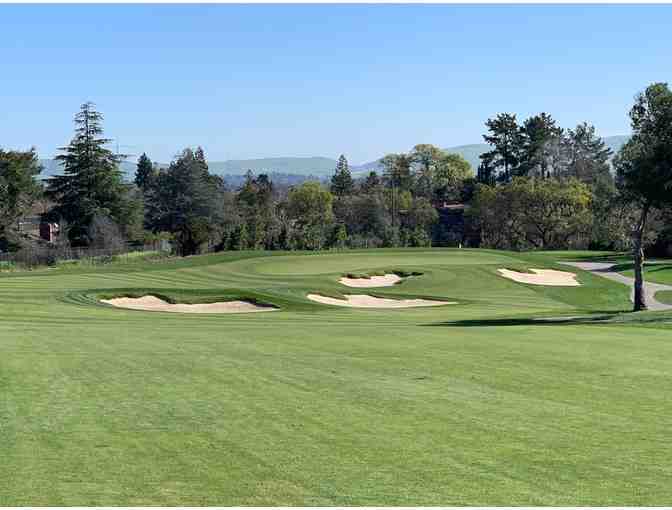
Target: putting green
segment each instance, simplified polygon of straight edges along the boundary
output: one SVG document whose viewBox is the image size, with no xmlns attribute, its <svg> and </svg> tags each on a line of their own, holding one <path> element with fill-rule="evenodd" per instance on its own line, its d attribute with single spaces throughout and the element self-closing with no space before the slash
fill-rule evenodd
<svg viewBox="0 0 672 510">
<path fill-rule="evenodd" d="M 568 268 L 554 264 L 559 254 L 522 255 L 493 251 L 429 249 L 360 251 L 320 254 L 272 253 L 226 253 L 158 263 L 139 262 L 92 269 L 64 268 L 0 275 L 0 506 L 131 505 L 312 505 L 664 505 L 672 499 L 670 459 L 672 402 L 672 313 L 615 314 L 630 307 L 626 286 L 577 270 L 580 287 L 545 287 L 520 284 L 498 276 L 497 269 Z M 342 296 L 341 273 L 408 269 L 423 273 L 392 287 L 346 291 L 392 298 L 424 298 L 459 302 L 450 306 L 385 310 L 344 308 L 309 302 L 308 292 Z M 99 298 L 152 293 L 183 304 L 248 299 L 279 306 L 274 313 L 209 315 L 145 312 L 100 305 Z"/>
</svg>

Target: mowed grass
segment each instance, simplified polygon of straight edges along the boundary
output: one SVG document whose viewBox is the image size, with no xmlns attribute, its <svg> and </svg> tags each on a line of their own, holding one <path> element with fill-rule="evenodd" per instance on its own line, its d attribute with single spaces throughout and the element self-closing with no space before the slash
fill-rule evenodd
<svg viewBox="0 0 672 510">
<path fill-rule="evenodd" d="M 667 304 L 672 304 L 672 290 L 668 290 L 670 291 L 660 291 L 655 294 L 656 299 L 661 302 Z"/>
<path fill-rule="evenodd" d="M 532 287 L 498 277 L 497 268 L 556 268 L 561 254 L 522 255 L 481 250 L 369 250 L 324 254 L 236 253 L 96 268 L 58 269 L 2 275 L 0 290 L 0 505 L 637 505 L 665 505 L 672 501 L 672 327 L 672 314 L 620 314 L 630 308 L 627 287 L 578 270 L 581 288 Z M 402 310 L 354 310 L 311 303 L 305 293 L 367 293 L 367 289 L 347 289 L 336 283 L 342 272 L 421 271 L 400 285 L 369 292 L 381 296 L 424 297 L 459 301 L 458 305 Z M 275 313 L 240 315 L 190 315 L 122 310 L 96 303 L 99 297 L 147 292 L 186 302 L 249 297 L 280 306 Z"/>
<path fill-rule="evenodd" d="M 654 263 L 645 264 L 644 275 L 645 280 L 657 283 L 672 285 L 672 262 L 662 261 L 657 261 Z M 621 266 L 620 272 L 625 275 L 630 277 L 634 277 L 634 271 L 632 268 L 632 263 Z"/>
</svg>

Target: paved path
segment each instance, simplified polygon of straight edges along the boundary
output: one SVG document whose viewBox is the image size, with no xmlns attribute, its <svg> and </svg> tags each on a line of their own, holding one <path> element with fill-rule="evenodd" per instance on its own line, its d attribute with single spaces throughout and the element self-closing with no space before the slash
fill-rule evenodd
<svg viewBox="0 0 672 510">
<path fill-rule="evenodd" d="M 632 290 L 631 297 L 631 301 L 634 301 L 634 278 L 627 277 L 610 269 L 617 264 L 613 263 L 589 262 L 559 262 L 562 264 L 576 267 L 598 275 L 630 286 Z M 667 290 L 672 291 L 672 285 L 667 285 L 649 282 L 645 282 L 644 289 L 647 306 L 649 310 L 655 311 L 672 309 L 672 305 L 661 303 L 655 299 L 655 294 L 659 291 Z"/>
</svg>

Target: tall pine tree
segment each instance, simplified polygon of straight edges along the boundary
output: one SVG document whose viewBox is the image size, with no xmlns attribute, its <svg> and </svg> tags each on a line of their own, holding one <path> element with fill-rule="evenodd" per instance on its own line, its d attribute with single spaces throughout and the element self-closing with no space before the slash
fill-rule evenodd
<svg viewBox="0 0 672 510">
<path fill-rule="evenodd" d="M 644 289 L 644 241 L 648 226 L 648 219 L 653 208 L 664 209 L 672 207 L 672 92 L 666 83 L 654 83 L 638 96 L 630 112 L 630 116 L 633 135 L 620 150 L 615 159 L 618 187 L 624 199 L 637 206 L 640 214 L 633 232 L 634 247 L 633 251 L 634 273 L 634 311 L 639 311 L 647 308 Z"/>
<path fill-rule="evenodd" d="M 613 152 L 596 133 L 595 127 L 584 122 L 578 125 L 575 130 L 568 130 L 566 144 L 568 153 L 567 174 L 593 186 L 602 182 L 611 183 L 613 180 L 610 171 L 609 161 Z"/>
<path fill-rule="evenodd" d="M 178 252 L 182 255 L 196 254 L 211 238 L 217 226 L 221 223 L 223 182 L 220 177 L 210 174 L 203 150 L 199 147 L 194 151 L 186 148 L 176 160 L 171 163 L 169 168 L 158 173 L 156 181 L 149 194 L 147 204 L 147 224 L 155 232 L 167 231 L 174 233 Z"/>
<path fill-rule="evenodd" d="M 493 119 L 487 119 L 486 124 L 490 134 L 483 135 L 484 141 L 493 147 L 492 151 L 485 153 L 480 156 L 482 160 L 489 162 L 489 168 L 499 172 L 497 179 L 501 181 L 508 182 L 516 172 L 521 161 L 521 154 L 523 146 L 523 136 L 517 122 L 515 114 L 504 113 L 498 115 Z"/>
<path fill-rule="evenodd" d="M 97 112 L 93 103 L 84 103 L 75 117 L 75 135 L 68 146 L 60 149 L 63 153 L 54 158 L 63 166 L 64 174 L 50 178 L 46 194 L 56 203 L 49 215 L 67 222 L 68 237 L 73 246 L 85 246 L 90 244 L 89 227 L 96 216 L 108 217 L 119 224 L 124 224 L 124 213 L 127 209 L 125 201 L 126 191 L 118 165 L 122 157 L 105 147 L 111 141 L 103 137 L 102 114 Z"/>
<path fill-rule="evenodd" d="M 560 165 L 560 159 L 559 155 L 562 149 L 563 133 L 562 128 L 558 127 L 550 114 L 543 113 L 533 116 L 524 121 L 521 131 L 522 142 L 520 154 L 520 164 L 515 173 L 522 176 L 531 176 L 545 178 L 551 177 L 551 173 L 557 173 Z"/>
<path fill-rule="evenodd" d="M 346 157 L 344 155 L 340 155 L 335 172 L 331 180 L 331 190 L 333 194 L 339 197 L 345 196 L 353 193 L 354 183 Z"/>
<path fill-rule="evenodd" d="M 141 190 L 145 191 L 152 183 L 155 173 L 155 171 L 151 159 L 144 152 L 139 158 L 137 164 L 135 178 L 135 183 Z"/>
</svg>

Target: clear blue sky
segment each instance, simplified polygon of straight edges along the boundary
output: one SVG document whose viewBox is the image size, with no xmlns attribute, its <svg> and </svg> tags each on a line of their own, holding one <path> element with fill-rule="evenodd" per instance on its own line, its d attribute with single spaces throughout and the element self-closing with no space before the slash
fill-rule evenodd
<svg viewBox="0 0 672 510">
<path fill-rule="evenodd" d="M 443 147 L 480 142 L 485 119 L 505 110 L 524 116 L 547 110 L 568 128 L 583 120 L 594 123 L 603 136 L 629 133 L 627 113 L 634 95 L 652 81 L 672 81 L 672 5 L 645 6 L 527 5 L 509 6 L 471 5 L 0 5 L 0 146 L 14 148 L 37 147 L 41 157 L 49 157 L 72 136 L 72 116 L 82 102 L 92 99 L 106 116 L 106 132 L 135 154 L 146 150 L 153 159 L 166 162 L 182 147 L 201 144 L 210 160 L 278 156 L 347 155 L 354 164 L 374 159 L 387 152 L 406 150 L 416 143 L 432 143 Z"/>
</svg>

